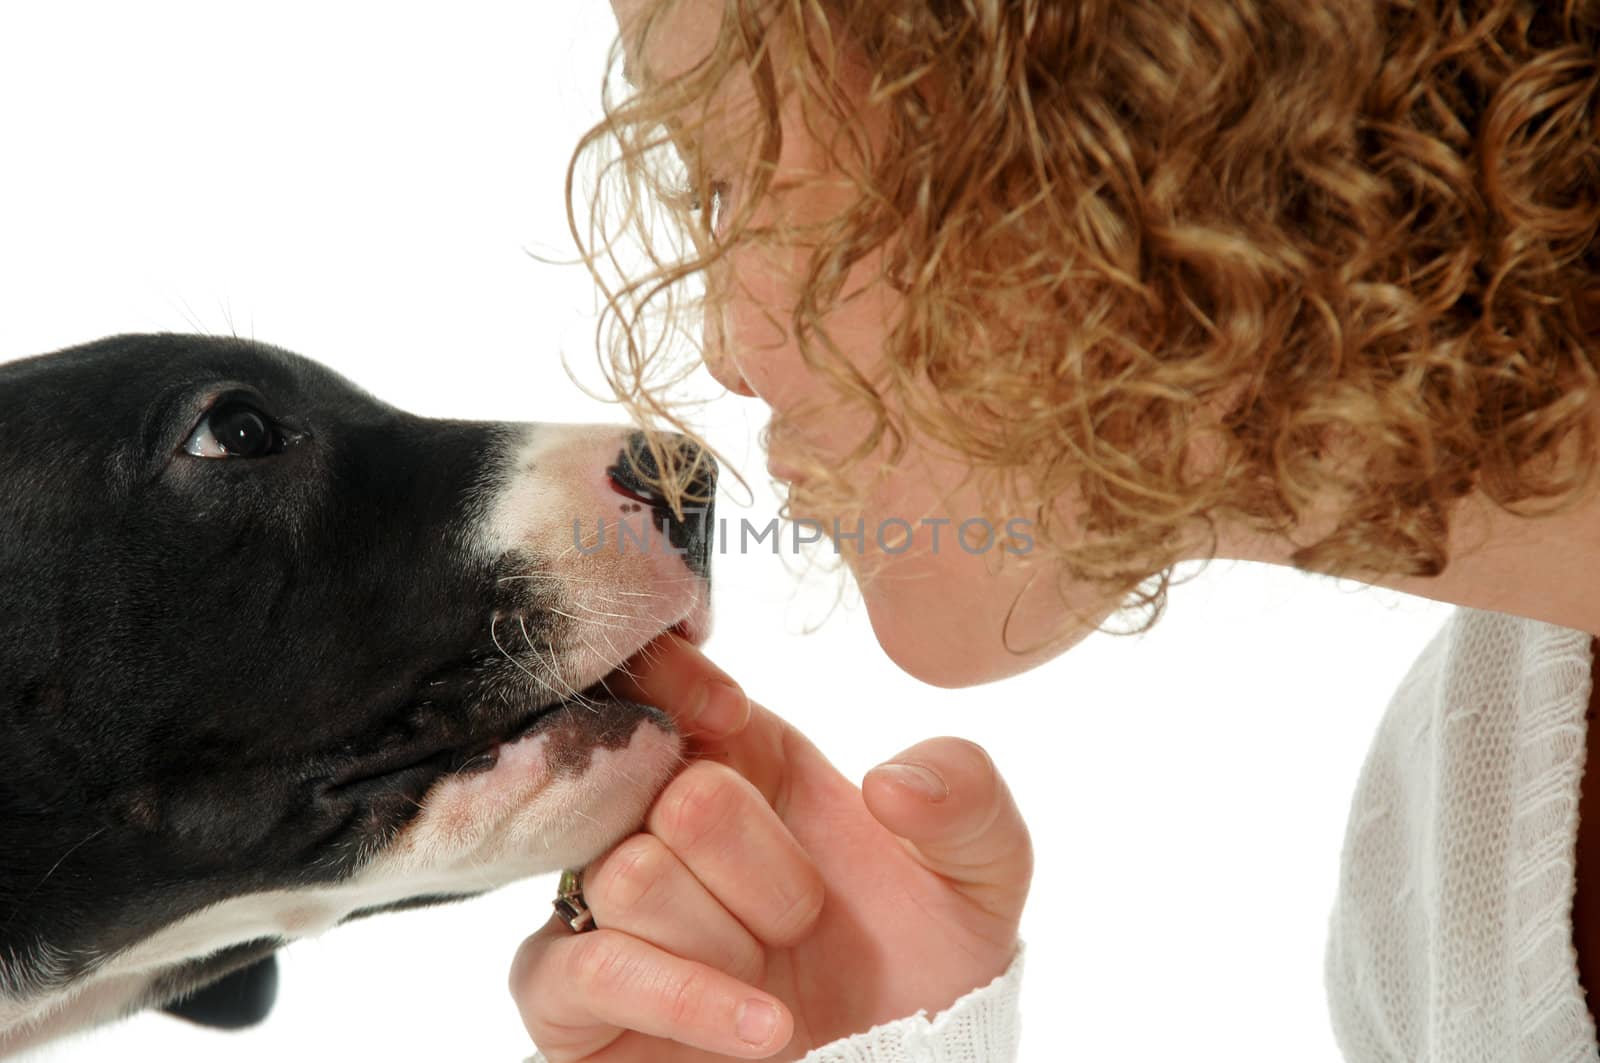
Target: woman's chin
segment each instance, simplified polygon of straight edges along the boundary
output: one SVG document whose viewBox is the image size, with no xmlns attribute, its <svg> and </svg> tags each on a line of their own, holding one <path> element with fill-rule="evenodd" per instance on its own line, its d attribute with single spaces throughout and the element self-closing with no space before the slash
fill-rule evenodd
<svg viewBox="0 0 1600 1063">
<path fill-rule="evenodd" d="M 997 636 L 973 639 L 956 611 L 947 603 L 941 606 L 920 606 L 866 596 L 868 615 L 880 648 L 897 667 L 917 680 L 940 688 L 962 688 L 990 682 L 1023 672 L 1043 662 L 1039 659 L 1007 652 Z"/>
<path fill-rule="evenodd" d="M 861 588 L 870 623 L 881 649 L 901 670 L 920 681 L 942 688 L 969 687 L 1015 676 L 1046 663 L 1077 644 L 1095 629 L 1093 624 L 1065 624 L 1062 614 L 1052 613 L 1035 624 L 1013 626 L 1009 643 L 1003 636 L 1011 599 L 1002 602 L 980 593 L 994 587 L 976 586 L 968 596 L 955 592 L 954 581 L 944 583 L 908 581 Z"/>
</svg>

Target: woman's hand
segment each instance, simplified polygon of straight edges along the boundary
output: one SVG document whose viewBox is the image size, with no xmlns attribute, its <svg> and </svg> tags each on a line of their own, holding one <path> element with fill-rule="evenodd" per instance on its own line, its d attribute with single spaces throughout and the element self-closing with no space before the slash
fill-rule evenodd
<svg viewBox="0 0 1600 1063">
<path fill-rule="evenodd" d="M 950 737 L 922 742 L 868 773 L 861 790 L 840 775 L 805 737 L 778 717 L 748 702 L 731 682 L 686 642 L 664 635 L 629 666 L 635 676 L 619 694 L 674 712 L 698 756 L 657 798 L 644 828 L 585 870 L 583 890 L 600 929 L 576 935 L 556 918 L 521 945 L 509 981 L 528 1031 L 550 1063 L 707 1060 L 726 1057 L 798 1059 L 812 1048 L 925 1009 L 932 1015 L 1005 971 L 1015 954 L 1017 928 L 1033 867 L 1028 832 L 1004 783 L 981 747 Z"/>
</svg>

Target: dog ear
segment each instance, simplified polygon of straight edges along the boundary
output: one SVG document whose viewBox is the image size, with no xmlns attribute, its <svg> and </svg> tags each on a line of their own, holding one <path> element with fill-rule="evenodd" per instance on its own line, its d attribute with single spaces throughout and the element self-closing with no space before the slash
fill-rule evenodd
<svg viewBox="0 0 1600 1063">
<path fill-rule="evenodd" d="M 268 1016 L 275 1001 L 278 984 L 278 970 L 275 952 L 232 972 L 187 996 L 163 1007 L 164 1012 L 202 1026 L 219 1029 L 241 1029 L 258 1024 Z"/>
</svg>

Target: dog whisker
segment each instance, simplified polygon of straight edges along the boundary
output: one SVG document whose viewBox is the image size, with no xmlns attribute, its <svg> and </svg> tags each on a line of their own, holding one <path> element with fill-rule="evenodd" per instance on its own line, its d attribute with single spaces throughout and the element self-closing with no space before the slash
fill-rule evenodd
<svg viewBox="0 0 1600 1063">
<path fill-rule="evenodd" d="M 63 853 L 40 879 L 17 903 L 8 917 L 5 927 L 9 928 L 17 915 L 23 908 L 25 904 L 55 873 L 72 854 L 107 830 L 107 826 L 100 826 Z"/>
<path fill-rule="evenodd" d="M 575 602 L 576 607 L 592 613 L 597 616 L 614 618 L 618 620 L 631 622 L 634 618 L 625 614 L 617 613 L 599 609 L 582 602 Z"/>
<path fill-rule="evenodd" d="M 491 619 L 491 626 L 490 630 L 491 638 L 497 648 L 505 658 L 542 688 L 558 696 L 562 696 L 560 691 L 556 689 L 549 683 L 524 665 L 501 644 L 496 629 L 499 618 L 495 617 Z"/>
</svg>

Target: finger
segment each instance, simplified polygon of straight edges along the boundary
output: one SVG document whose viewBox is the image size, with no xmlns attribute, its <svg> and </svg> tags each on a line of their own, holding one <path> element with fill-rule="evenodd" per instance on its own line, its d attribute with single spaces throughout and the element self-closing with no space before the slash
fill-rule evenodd
<svg viewBox="0 0 1600 1063">
<path fill-rule="evenodd" d="M 621 932 L 604 929 L 573 935 L 554 920 L 522 944 L 512 965 L 509 986 L 530 1035 L 551 1063 L 565 1063 L 598 1053 L 627 1030 L 738 1058 L 764 1058 L 781 1048 L 792 1036 L 793 1018 L 780 1001 L 715 969 L 673 955 Z"/>
<path fill-rule="evenodd" d="M 576 1014 L 570 1002 L 558 999 L 564 990 L 559 977 L 560 963 L 568 942 L 577 936 L 559 916 L 553 916 L 546 924 L 522 942 L 514 956 L 508 980 L 508 987 L 528 1033 L 549 1063 L 562 1063 L 591 1056 L 615 1042 L 625 1032 L 620 1026 Z"/>
<path fill-rule="evenodd" d="M 786 809 L 788 787 L 796 772 L 824 772 L 837 785 L 851 787 L 811 742 L 776 715 L 751 701 L 739 686 L 689 642 L 670 632 L 654 639 L 605 682 L 611 693 L 659 708 L 673 716 L 684 733 L 692 738 L 694 755 L 724 763 L 746 777 L 781 815 Z"/>
<path fill-rule="evenodd" d="M 718 763 L 733 769 L 752 783 L 768 804 L 782 813 L 786 810 L 789 788 L 796 774 L 820 769 L 832 772 L 831 766 L 806 738 L 773 713 L 754 702 L 749 702 L 749 715 L 743 727 L 736 734 L 699 738 L 693 744 L 693 755 L 702 760 Z"/>
<path fill-rule="evenodd" d="M 1019 919 L 1032 874 L 1033 856 L 1029 832 L 1009 790 L 985 749 L 971 742 L 955 738 L 937 738 L 920 743 L 867 773 L 861 790 L 868 809 L 888 830 L 908 842 L 911 853 L 928 869 L 953 882 L 987 910 L 1009 922 Z"/>
<path fill-rule="evenodd" d="M 760 941 L 772 945 L 790 945 L 808 934 L 821 910 L 824 894 L 822 878 L 809 857 L 761 793 L 736 771 L 715 762 L 701 761 L 691 765 L 670 783 L 648 813 L 647 828 L 672 850 L 699 882 Z"/>
<path fill-rule="evenodd" d="M 671 715 L 683 733 L 695 738 L 716 738 L 739 733 L 751 712 L 749 699 L 735 682 L 687 640 L 669 632 L 655 638 L 607 679 L 604 686 L 615 695 L 655 707 Z"/>
<path fill-rule="evenodd" d="M 745 982 L 755 982 L 762 973 L 765 957 L 761 944 L 657 836 L 642 833 L 626 839 L 583 873 L 584 896 L 598 926 L 616 930 L 649 942 L 669 953 L 719 969 Z"/>
</svg>

